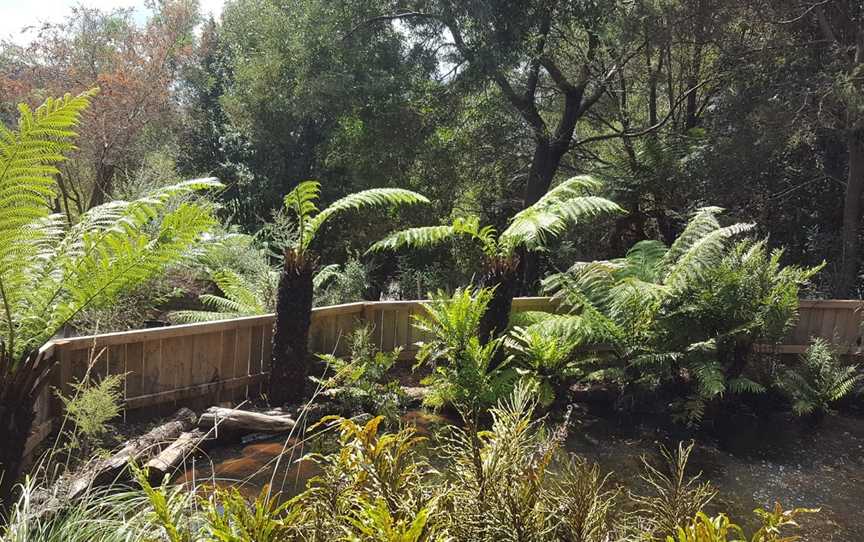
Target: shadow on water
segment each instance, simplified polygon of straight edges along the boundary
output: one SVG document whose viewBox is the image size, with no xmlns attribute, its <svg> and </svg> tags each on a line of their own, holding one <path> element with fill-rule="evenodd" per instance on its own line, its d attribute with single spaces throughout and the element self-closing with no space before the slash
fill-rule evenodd
<svg viewBox="0 0 864 542">
<path fill-rule="evenodd" d="M 696 437 L 697 443 L 689 464 L 691 473 L 701 472 L 720 492 L 708 512 L 725 511 L 738 523 L 750 530 L 755 526 L 754 508 L 771 506 L 776 499 L 786 508 L 820 506 L 823 513 L 803 519 L 803 541 L 840 542 L 861 540 L 857 533 L 864 533 L 864 515 L 860 512 L 864 501 L 864 418 L 845 415 L 831 416 L 815 427 L 803 424 L 786 415 L 766 415 L 758 418 L 743 416 L 729 417 L 696 435 L 665 425 L 657 419 L 639 419 L 585 413 L 575 417 L 567 443 L 568 450 L 598 463 L 604 472 L 612 472 L 616 481 L 636 490 L 640 490 L 641 456 L 660 464 L 659 446 L 675 447 L 679 441 Z M 174 481 L 203 483 L 214 481 L 221 486 L 236 485 L 246 495 L 253 497 L 273 478 L 275 490 L 288 497 L 303 490 L 308 479 L 317 473 L 314 463 L 282 459 L 274 477 L 272 468 L 286 441 L 276 439 L 216 450 Z M 410 411 L 402 421 L 416 426 L 421 434 L 429 435 L 448 420 L 422 411 Z M 293 451 L 293 460 L 310 451 L 300 450 L 298 445 Z"/>
<path fill-rule="evenodd" d="M 860 512 L 864 501 L 864 418 L 842 415 L 828 417 L 819 425 L 807 425 L 784 414 L 769 414 L 758 418 L 746 416 L 729 417 L 696 435 L 687 434 L 656 421 L 587 416 L 577 421 L 568 443 L 569 450 L 597 462 L 603 470 L 614 472 L 615 479 L 638 487 L 642 456 L 658 465 L 661 460 L 659 446 L 675 447 L 679 441 L 696 437 L 697 443 L 689 463 L 690 473 L 700 473 L 720 491 L 708 512 L 725 511 L 738 523 L 750 530 L 757 524 L 752 511 L 758 507 L 768 508 L 777 500 L 785 507 L 821 507 L 822 514 L 803 518 L 802 540 L 824 542 L 857 541 L 864 530 L 864 515 Z"/>
<path fill-rule="evenodd" d="M 287 441 L 283 438 L 266 440 L 248 444 L 216 448 L 206 457 L 198 458 L 188 471 L 178 474 L 172 482 L 186 484 L 194 487 L 201 486 L 236 487 L 243 495 L 254 499 L 264 487 L 270 486 L 274 493 L 279 493 L 284 499 L 293 496 L 305 489 L 306 482 L 318 473 L 317 465 L 309 460 L 297 461 L 309 450 L 304 450 L 292 438 Z"/>
</svg>

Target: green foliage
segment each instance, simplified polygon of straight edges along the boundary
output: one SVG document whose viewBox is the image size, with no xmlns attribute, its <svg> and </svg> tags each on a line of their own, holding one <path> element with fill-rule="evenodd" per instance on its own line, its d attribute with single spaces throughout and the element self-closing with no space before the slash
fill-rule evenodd
<svg viewBox="0 0 864 542">
<path fill-rule="evenodd" d="M 263 283 L 254 283 L 249 279 L 225 268 L 224 270 L 214 272 L 211 277 L 216 286 L 223 295 L 209 294 L 204 294 L 198 297 L 202 303 L 208 310 L 194 310 L 174 311 L 169 316 L 171 320 L 180 323 L 188 323 L 212 321 L 265 314 L 272 310 L 274 303 L 275 284 L 278 278 L 275 272 L 266 273 Z"/>
<path fill-rule="evenodd" d="M 781 339 L 797 315 L 798 291 L 819 268 L 807 269 L 781 265 L 782 251 L 769 252 L 764 241 L 745 240 L 732 244 L 731 238 L 752 228 L 746 224 L 722 227 L 717 218 L 720 209 L 710 206 L 696 211 L 682 234 L 668 248 L 658 241 L 642 241 L 633 246 L 623 259 L 574 264 L 567 272 L 553 275 L 544 281 L 544 288 L 571 312 L 569 317 L 555 316 L 535 326 L 556 325 L 560 332 L 581 339 L 583 343 L 611 345 L 613 354 L 604 356 L 597 369 L 618 368 L 607 372 L 625 387 L 652 392 L 675 383 L 688 392 L 676 400 L 677 417 L 688 423 L 699 423 L 707 404 L 728 394 L 760 393 L 768 383 L 754 380 L 759 377 L 748 370 L 754 357 L 752 346 L 757 342 L 770 343 Z"/>
<path fill-rule="evenodd" d="M 125 375 L 119 374 L 113 374 L 94 382 L 89 376 L 78 382 L 71 383 L 73 393 L 68 396 L 56 391 L 57 395 L 63 404 L 66 417 L 74 426 L 73 430 L 69 431 L 70 445 L 75 448 L 81 447 L 85 452 L 109 431 L 108 422 L 120 415 L 123 398 L 123 388 Z"/>
<path fill-rule="evenodd" d="M 661 453 L 665 462 L 664 468 L 660 469 L 652 465 L 643 457 L 644 473 L 641 477 L 651 489 L 652 495 L 630 495 L 639 510 L 638 514 L 644 519 L 644 525 L 656 535 L 661 536 L 665 533 L 674 532 L 678 525 L 683 524 L 700 511 L 715 497 L 716 492 L 708 482 L 699 483 L 699 475 L 689 478 L 686 473 L 686 465 L 695 444 L 680 444 L 674 453 L 662 446 Z"/>
<path fill-rule="evenodd" d="M 762 525 L 748 540 L 742 528 L 735 524 L 724 514 L 711 517 L 700 511 L 688 525 L 678 527 L 674 536 L 666 536 L 666 542 L 794 542 L 801 539 L 797 536 L 787 536 L 782 533 L 798 527 L 796 517 L 805 514 L 818 513 L 819 509 L 812 509 L 798 508 L 784 511 L 778 502 L 772 510 L 756 509 L 755 514 L 761 519 Z"/>
<path fill-rule="evenodd" d="M 0 266 L 0 296 L 3 302 L 1 325 L 3 351 L 12 358 L 17 358 L 42 344 L 67 322 L 88 307 L 107 306 L 121 294 L 156 275 L 170 263 L 177 261 L 213 220 L 206 206 L 188 202 L 169 209 L 168 204 L 178 196 L 218 187 L 219 183 L 212 179 L 189 181 L 161 188 L 138 200 L 112 202 L 92 209 L 80 217 L 80 221 L 67 229 L 58 215 L 50 215 L 46 199 L 54 194 L 52 175 L 56 172 L 55 165 L 71 147 L 72 129 L 93 93 L 85 93 L 80 96 L 48 101 L 34 112 L 22 105 L 18 132 L 3 127 L 0 133 Z"/>
<path fill-rule="evenodd" d="M 832 412 L 832 405 L 853 391 L 864 379 L 857 367 L 843 365 L 829 343 L 821 338 L 816 338 L 801 357 L 799 365 L 792 367 L 781 367 L 776 378 L 776 386 L 791 401 L 793 412 L 799 416 L 814 414 L 823 414 Z"/>
<path fill-rule="evenodd" d="M 313 286 L 315 290 L 314 306 L 323 306 L 362 301 L 370 284 L 370 267 L 356 258 L 351 258 L 342 265 L 332 264 L 322 267 L 313 278 Z"/>
<path fill-rule="evenodd" d="M 397 420 L 404 401 L 404 394 L 397 380 L 387 380 L 390 371 L 398 361 L 401 351 L 401 347 L 389 352 L 379 352 L 373 341 L 374 328 L 367 325 L 355 329 L 350 336 L 350 355 L 346 360 L 330 354 L 318 355 L 327 365 L 332 374 L 324 380 L 312 379 L 335 392 L 335 397 L 345 415 L 365 412 L 382 416 L 390 422 Z"/>
<path fill-rule="evenodd" d="M 112 493 L 94 489 L 59 513 L 35 514 L 30 499 L 35 490 L 31 486 L 18 502 L 1 538 L 5 542 L 58 542 L 62 540 L 209 542 L 256 542 L 282 540 L 316 542 L 336 540 L 414 542 L 624 542 L 656 540 L 671 542 L 744 542 L 724 536 L 734 531 L 727 518 L 709 518 L 699 509 L 714 493 L 707 485 L 683 475 L 691 446 L 681 446 L 675 454 L 663 450 L 667 465 L 657 469 L 646 462 L 644 480 L 653 493 L 643 497 L 611 484 L 595 465 L 564 452 L 569 420 L 552 427 L 533 417 L 537 403 L 531 390 L 522 384 L 490 410 L 492 425 L 484 431 L 473 425 L 451 426 L 430 444 L 411 427 L 382 433 L 382 416 L 363 421 L 328 416 L 320 425 L 338 434 L 338 446 L 333 451 L 311 454 L 302 459 L 316 462 L 320 473 L 309 481 L 304 492 L 284 502 L 265 488 L 250 502 L 235 489 L 189 488 L 179 485 L 151 486 L 144 471 L 132 468 L 139 489 Z M 803 509 L 784 511 L 778 505 L 771 511 L 756 510 L 763 524 L 749 542 L 791 542 L 784 531 L 795 527 L 798 515 L 816 511 Z M 431 453 L 437 470 L 425 458 Z"/>
<path fill-rule="evenodd" d="M 492 296 L 491 289 L 475 289 L 469 286 L 457 289 L 451 296 L 442 291 L 430 295 L 430 301 L 424 304 L 425 312 L 412 316 L 414 324 L 418 330 L 429 337 L 429 341 L 419 343 L 420 348 L 417 355 L 417 363 L 433 362 L 439 359 L 453 359 L 463 350 L 467 348 L 469 342 L 477 333 L 478 326 Z"/>
<path fill-rule="evenodd" d="M 541 405 L 546 406 L 551 405 L 562 386 L 576 378 L 584 376 L 585 363 L 576 354 L 576 349 L 582 345 L 579 338 L 567 333 L 563 328 L 547 325 L 539 326 L 515 327 L 505 341 L 505 346 L 513 356 L 515 369 L 537 394 Z"/>
<path fill-rule="evenodd" d="M 369 247 L 370 252 L 411 248 L 428 248 L 461 237 L 470 238 L 479 246 L 486 257 L 490 259 L 513 257 L 517 249 L 524 247 L 530 250 L 542 250 L 550 240 L 560 236 L 570 225 L 599 216 L 623 212 L 619 206 L 604 198 L 588 194 L 600 189 L 600 182 L 590 176 L 579 176 L 563 182 L 551 190 L 533 205 L 514 215 L 506 228 L 500 234 L 490 225 L 481 226 L 479 217 L 455 218 L 450 225 L 411 228 L 393 233 Z"/>
<path fill-rule="evenodd" d="M 517 375 L 508 366 L 508 358 L 493 368 L 493 361 L 502 342 L 499 338 L 485 344 L 481 343 L 478 332 L 480 321 L 492 296 L 492 290 L 467 287 L 456 290 L 452 296 L 439 292 L 433 295 L 431 301 L 424 304 L 425 313 L 414 315 L 415 327 L 430 338 L 428 342 L 421 343 L 417 356 L 417 364 L 427 363 L 433 367 L 433 373 L 423 381 L 431 388 L 425 400 L 428 405 L 439 408 L 446 405 L 456 406 L 473 419 L 508 393 Z"/>
<path fill-rule="evenodd" d="M 216 489 L 201 502 L 204 513 L 204 536 L 197 539 L 208 542 L 275 542 L 284 540 L 289 530 L 285 515 L 289 507 L 289 503 L 279 504 L 277 500 L 270 495 L 269 488 L 264 487 L 256 498 L 250 503 L 236 488 L 224 489 Z"/>
<path fill-rule="evenodd" d="M 385 534 L 395 540 L 426 540 L 415 530 L 420 529 L 425 538 L 427 534 L 426 517 L 435 506 L 432 486 L 425 484 L 433 471 L 418 453 L 417 447 L 424 439 L 416 435 L 412 428 L 405 428 L 396 433 L 379 434 L 379 427 L 385 418 L 379 416 L 363 424 L 347 419 L 327 419 L 339 433 L 341 451 L 327 455 L 314 454 L 309 457 L 318 463 L 323 472 L 308 483 L 308 489 L 292 501 L 299 509 L 294 529 L 306 534 L 309 540 L 329 540 L 344 536 L 351 540 L 371 540 L 374 533 Z"/>
<path fill-rule="evenodd" d="M 395 188 L 374 188 L 347 195 L 319 211 L 317 204 L 320 194 L 320 184 L 316 181 L 302 181 L 284 197 L 285 208 L 295 215 L 298 234 L 292 248 L 299 254 L 303 254 L 314 240 L 319 230 L 330 218 L 349 211 L 373 207 L 392 207 L 430 202 L 424 196 L 408 190 Z"/>
</svg>

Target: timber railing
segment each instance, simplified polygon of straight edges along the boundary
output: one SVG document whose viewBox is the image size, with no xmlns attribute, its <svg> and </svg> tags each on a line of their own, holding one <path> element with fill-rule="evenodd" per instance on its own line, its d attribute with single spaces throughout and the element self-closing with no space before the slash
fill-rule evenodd
<svg viewBox="0 0 864 542">
<path fill-rule="evenodd" d="M 264 388 L 269 370 L 273 314 L 227 320 L 54 340 L 43 349 L 56 359 L 51 388 L 45 390 L 38 403 L 36 431 L 31 439 L 31 447 L 48 435 L 61 411 L 53 390 L 58 389 L 70 394 L 72 383 L 80 380 L 88 372 L 97 378 L 112 374 L 125 374 L 123 394 L 125 413 L 132 415 L 142 412 L 146 415 L 162 414 L 181 405 L 203 407 L 218 403 L 235 403 L 259 396 Z M 353 303 L 312 309 L 309 350 L 320 353 L 346 354 L 349 334 L 359 326 L 372 323 L 376 346 L 385 351 L 401 346 L 403 359 L 414 359 L 417 342 L 427 339 L 413 323 L 413 315 L 423 312 L 423 301 L 383 301 Z M 793 355 L 803 352 L 813 336 L 823 337 L 833 342 L 846 354 L 861 354 L 863 302 L 840 300 L 801 300 L 798 323 L 780 345 L 761 345 L 760 350 Z M 513 301 L 513 312 L 533 310 L 550 311 L 555 309 L 549 298 L 518 298 Z"/>
</svg>

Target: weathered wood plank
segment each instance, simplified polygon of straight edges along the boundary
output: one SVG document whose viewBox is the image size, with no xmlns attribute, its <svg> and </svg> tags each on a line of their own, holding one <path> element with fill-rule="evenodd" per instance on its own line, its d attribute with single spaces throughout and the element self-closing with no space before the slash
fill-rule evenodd
<svg viewBox="0 0 864 542">
<path fill-rule="evenodd" d="M 260 384 L 266 380 L 267 374 L 259 374 L 239 377 L 232 379 L 175 389 L 128 399 L 124 405 L 129 410 L 180 401 L 187 399 L 200 397 L 207 394 L 214 394 L 219 390 L 233 390 L 247 386 Z"/>
<path fill-rule="evenodd" d="M 126 375 L 125 382 L 125 397 L 132 397 L 141 395 L 143 388 L 144 366 L 144 343 L 140 342 L 126 344 L 126 360 L 125 371 Z"/>
</svg>

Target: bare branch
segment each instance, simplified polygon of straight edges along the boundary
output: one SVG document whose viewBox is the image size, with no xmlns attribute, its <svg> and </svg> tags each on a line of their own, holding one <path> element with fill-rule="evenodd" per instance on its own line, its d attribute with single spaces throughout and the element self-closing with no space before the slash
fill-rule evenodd
<svg viewBox="0 0 864 542">
<path fill-rule="evenodd" d="M 615 132 L 593 136 L 577 141 L 571 144 L 571 149 L 588 143 L 607 140 L 617 138 L 630 138 L 644 136 L 660 128 L 670 120 L 677 109 L 687 98 L 690 95 L 710 81 L 706 80 L 691 88 L 681 95 L 663 118 L 655 124 L 639 130 L 633 131 L 626 131 Z"/>
</svg>

